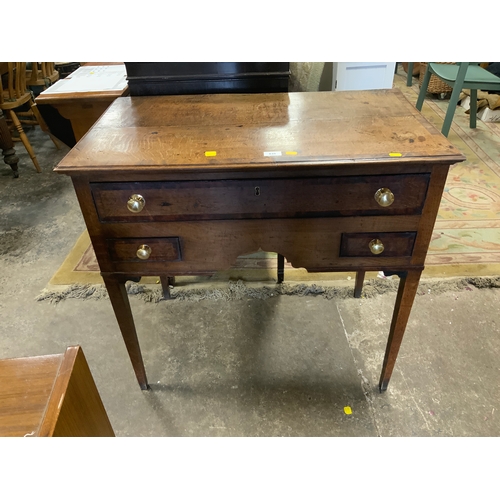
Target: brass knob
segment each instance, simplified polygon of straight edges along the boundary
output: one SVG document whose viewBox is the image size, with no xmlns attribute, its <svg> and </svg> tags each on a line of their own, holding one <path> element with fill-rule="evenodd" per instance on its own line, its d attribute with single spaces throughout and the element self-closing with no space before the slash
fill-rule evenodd
<svg viewBox="0 0 500 500">
<path fill-rule="evenodd" d="M 127 202 L 127 206 L 128 210 L 134 213 L 138 213 L 142 211 L 145 205 L 145 200 L 143 196 L 139 194 L 132 194 Z"/>
<path fill-rule="evenodd" d="M 393 193 L 392 193 L 390 189 L 386 188 L 382 188 L 378 189 L 374 196 L 375 199 L 379 205 L 383 207 L 387 207 L 391 205 L 394 201 L 395 198 Z"/>
<path fill-rule="evenodd" d="M 378 239 L 374 239 L 369 242 L 369 247 L 371 252 L 376 255 L 381 254 L 384 250 L 384 246 L 382 242 Z"/>
<path fill-rule="evenodd" d="M 152 250 L 150 249 L 152 248 L 147 245 L 140 245 L 138 249 L 137 250 L 136 254 L 139 259 L 146 260 L 150 257 Z"/>
</svg>

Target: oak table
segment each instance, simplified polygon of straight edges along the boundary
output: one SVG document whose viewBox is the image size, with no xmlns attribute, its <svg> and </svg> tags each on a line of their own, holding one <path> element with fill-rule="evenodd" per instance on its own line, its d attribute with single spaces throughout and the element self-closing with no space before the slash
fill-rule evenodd
<svg viewBox="0 0 500 500">
<path fill-rule="evenodd" d="M 55 108 L 62 117 L 70 120 L 75 142 L 79 141 L 116 98 L 128 94 L 128 86 L 126 78 L 125 64 L 109 64 L 107 65 L 82 66 L 65 78 L 60 80 L 38 95 L 35 100 L 40 111 L 46 118 L 49 127 L 56 136 L 57 132 L 51 122 L 55 119 L 52 115 L 47 113 L 47 108 Z M 71 147 L 75 144 L 67 144 Z"/>
<path fill-rule="evenodd" d="M 406 100 L 398 89 L 375 91 L 132 97 L 118 98 L 88 133 L 55 168 L 57 172 L 71 176 L 108 293 L 141 389 L 149 387 L 125 283 L 145 275 L 162 276 L 211 274 L 230 267 L 238 256 L 260 249 L 282 255 L 293 265 L 314 272 L 357 271 L 354 295 L 359 297 L 365 272 L 381 270 L 388 274 L 397 274 L 400 279 L 379 385 L 381 391 L 387 389 L 415 296 L 450 164 L 465 160 L 464 156 Z"/>
<path fill-rule="evenodd" d="M 114 433 L 101 400 L 82 350 L 79 346 L 71 346 L 62 354 L 6 359 L 0 360 L 0 437 L 55 437 L 59 436 L 70 437 L 113 437 Z"/>
</svg>

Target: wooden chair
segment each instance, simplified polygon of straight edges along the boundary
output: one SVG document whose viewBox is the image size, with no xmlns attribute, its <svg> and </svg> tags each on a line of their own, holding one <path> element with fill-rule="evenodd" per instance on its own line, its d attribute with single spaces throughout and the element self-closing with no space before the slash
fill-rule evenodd
<svg viewBox="0 0 500 500">
<path fill-rule="evenodd" d="M 2 151 L 4 162 L 12 168 L 15 178 L 19 177 L 18 166 L 19 159 L 16 154 L 12 138 L 4 115 L 2 109 L 0 109 L 0 148 Z"/>
<path fill-rule="evenodd" d="M 26 80 L 26 62 L 14 62 L 7 63 L 8 70 L 3 79 L 0 79 L 0 107 L 11 121 L 19 134 L 19 137 L 33 162 L 37 172 L 41 172 L 39 164 L 33 149 L 23 129 L 21 122 L 31 125 L 40 125 L 41 129 L 49 135 L 59 150 L 59 145 L 51 134 L 40 113 L 34 101 L 32 93 L 27 89 Z M 22 110 L 25 106 L 29 107 L 29 111 Z M 18 114 L 23 119 L 19 120 Z M 4 86 L 3 80 L 5 81 L 5 89 Z"/>
<path fill-rule="evenodd" d="M 475 63 L 461 62 L 455 65 L 434 63 L 428 63 L 416 105 L 417 110 L 421 110 L 427 91 L 431 75 L 434 75 L 448 85 L 453 88 L 448 107 L 441 132 L 444 136 L 448 136 L 449 131 L 462 89 L 470 89 L 470 128 L 476 128 L 477 112 L 477 90 L 485 90 L 500 91 L 500 78 Z"/>
<path fill-rule="evenodd" d="M 57 81 L 59 80 L 59 72 L 55 68 L 55 62 L 31 62 L 31 69 L 26 69 L 26 76 L 27 86 L 30 87 L 34 86 L 47 88 Z"/>
</svg>

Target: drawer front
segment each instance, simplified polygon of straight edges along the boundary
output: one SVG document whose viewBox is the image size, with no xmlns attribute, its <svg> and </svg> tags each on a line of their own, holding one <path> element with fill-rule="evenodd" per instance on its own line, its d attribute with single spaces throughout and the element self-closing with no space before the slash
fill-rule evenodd
<svg viewBox="0 0 500 500">
<path fill-rule="evenodd" d="M 231 268 L 240 256 L 261 250 L 281 254 L 295 267 L 315 272 L 324 272 L 368 265 L 401 266 L 410 264 L 421 265 L 423 261 L 413 261 L 413 247 L 420 221 L 419 216 L 399 217 L 387 217 L 363 218 L 318 218 L 312 224 L 310 219 L 264 219 L 173 222 L 165 223 L 110 224 L 102 226 L 106 233 L 105 246 L 98 258 L 102 272 L 133 272 L 142 275 L 194 275 L 209 274 Z M 384 246 L 384 251 L 377 255 L 370 253 L 369 242 L 379 238 Z M 144 244 L 152 248 L 148 258 L 142 259 L 136 253 Z"/>
<path fill-rule="evenodd" d="M 340 253 L 340 257 L 409 257 L 412 253 L 417 232 L 375 232 L 373 233 L 344 233 L 341 238 Z"/>
<path fill-rule="evenodd" d="M 182 261 L 180 243 L 179 238 L 175 237 L 167 238 L 132 238 L 108 240 L 108 246 L 111 260 L 115 262 L 173 262 Z"/>
<path fill-rule="evenodd" d="M 352 216 L 357 215 L 421 215 L 427 191 L 430 174 L 389 175 L 277 179 L 152 182 L 92 183 L 91 189 L 99 217 L 102 222 L 159 222 L 168 221 L 320 217 Z M 388 206 L 381 206 L 374 196 L 383 187 L 393 194 L 393 202 Z M 132 195 L 140 195 L 144 205 L 129 208 L 128 203 Z"/>
</svg>

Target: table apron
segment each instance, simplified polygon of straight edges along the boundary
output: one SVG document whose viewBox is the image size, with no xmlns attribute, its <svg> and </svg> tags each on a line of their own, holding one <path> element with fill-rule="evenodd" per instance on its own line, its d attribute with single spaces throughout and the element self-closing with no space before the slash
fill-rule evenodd
<svg viewBox="0 0 500 500">
<path fill-rule="evenodd" d="M 223 221 L 195 221 L 168 223 L 130 224 L 100 224 L 101 234 L 93 236 L 101 243 L 96 247 L 106 249 L 96 253 L 102 272 L 129 272 L 143 275 L 172 274 L 211 274 L 234 266 L 238 257 L 260 251 L 275 252 L 284 256 L 292 266 L 313 271 L 335 271 L 356 268 L 423 265 L 423 262 L 412 262 L 413 246 L 418 233 L 420 218 L 416 216 L 399 217 L 371 217 L 349 218 L 233 220 Z M 384 252 L 378 255 L 372 254 L 368 244 L 375 239 L 381 240 L 385 247 Z M 135 251 L 145 244 L 152 250 L 151 256 L 145 260 L 138 258 Z"/>
</svg>

